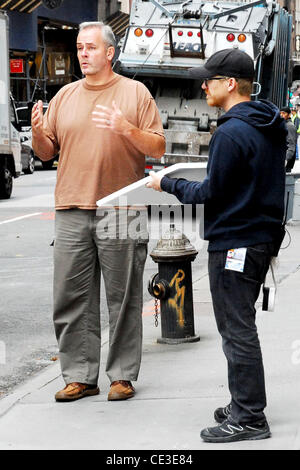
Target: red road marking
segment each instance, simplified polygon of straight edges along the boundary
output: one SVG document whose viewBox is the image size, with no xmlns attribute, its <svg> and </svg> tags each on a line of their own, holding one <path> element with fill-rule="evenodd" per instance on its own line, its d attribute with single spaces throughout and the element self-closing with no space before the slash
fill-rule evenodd
<svg viewBox="0 0 300 470">
<path fill-rule="evenodd" d="M 54 220 L 55 218 L 55 212 L 53 211 L 51 212 L 43 212 L 38 218 L 41 220 Z"/>
<path fill-rule="evenodd" d="M 150 316 L 155 314 L 155 308 L 154 299 L 147 302 L 143 305 L 143 310 L 142 315 L 145 316 Z"/>
</svg>

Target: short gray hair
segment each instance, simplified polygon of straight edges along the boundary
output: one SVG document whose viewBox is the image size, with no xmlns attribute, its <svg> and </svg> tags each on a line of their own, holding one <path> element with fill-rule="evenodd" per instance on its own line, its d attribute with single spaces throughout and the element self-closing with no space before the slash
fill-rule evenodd
<svg viewBox="0 0 300 470">
<path fill-rule="evenodd" d="M 100 29 L 104 41 L 108 48 L 110 46 L 116 47 L 116 43 L 115 36 L 110 26 L 105 24 L 102 22 L 84 22 L 79 25 L 79 32 L 80 32 L 85 29 L 90 28 L 95 28 Z"/>
</svg>

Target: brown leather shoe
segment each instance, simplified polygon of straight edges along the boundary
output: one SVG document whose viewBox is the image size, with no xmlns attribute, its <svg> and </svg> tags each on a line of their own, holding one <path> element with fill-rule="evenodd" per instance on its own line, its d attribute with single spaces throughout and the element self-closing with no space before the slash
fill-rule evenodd
<svg viewBox="0 0 300 470">
<path fill-rule="evenodd" d="M 111 383 L 111 387 L 108 396 L 108 401 L 120 400 L 124 400 L 133 397 L 135 394 L 135 390 L 130 381 L 127 381 L 121 380 L 119 381 L 115 381 Z"/>
<path fill-rule="evenodd" d="M 91 396 L 99 394 L 99 389 L 97 385 L 91 385 L 75 382 L 69 384 L 62 390 L 56 393 L 55 400 L 59 402 L 65 402 L 77 400 L 82 398 L 86 396 Z"/>
</svg>

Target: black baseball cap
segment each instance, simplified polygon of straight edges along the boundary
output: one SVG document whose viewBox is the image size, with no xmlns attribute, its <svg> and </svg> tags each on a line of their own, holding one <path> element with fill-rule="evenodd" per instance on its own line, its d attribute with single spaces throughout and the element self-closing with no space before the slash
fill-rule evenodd
<svg viewBox="0 0 300 470">
<path fill-rule="evenodd" d="M 253 79 L 255 74 L 254 67 L 254 63 L 251 57 L 246 53 L 236 48 L 232 49 L 225 49 L 217 52 L 212 55 L 203 66 L 193 68 L 189 70 L 189 77 L 196 79 L 208 79 L 214 77 L 215 75 L 219 75 L 227 77 Z"/>
<path fill-rule="evenodd" d="M 285 107 L 283 107 L 279 110 L 282 112 L 286 112 L 284 113 L 290 114 L 291 113 L 291 109 L 287 106 Z"/>
</svg>

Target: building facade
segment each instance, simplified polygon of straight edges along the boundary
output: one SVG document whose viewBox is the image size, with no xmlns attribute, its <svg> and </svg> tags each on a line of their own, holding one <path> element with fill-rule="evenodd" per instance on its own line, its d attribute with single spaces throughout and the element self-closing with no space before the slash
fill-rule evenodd
<svg viewBox="0 0 300 470">
<path fill-rule="evenodd" d="M 49 101 L 58 90 L 62 86 L 81 77 L 81 72 L 76 59 L 76 37 L 78 33 L 78 26 L 81 22 L 100 20 L 106 22 L 120 13 L 121 3 L 117 0 L 0 0 L 0 9 L 6 11 L 9 19 L 10 58 L 11 90 L 16 101 L 20 103 L 33 102 L 40 98 L 45 102 Z"/>
<path fill-rule="evenodd" d="M 11 90 L 17 102 L 31 102 L 41 99 L 48 102 L 61 86 L 82 77 L 76 58 L 76 39 L 79 24 L 84 21 L 92 21 L 101 20 L 111 25 L 118 39 L 125 34 L 132 0 L 5 0 L 0 0 L 0 9 L 5 10 L 9 17 L 9 23 L 11 71 Z M 291 43 L 291 81 L 300 80 L 300 0 L 279 0 L 280 4 L 292 14 L 294 24 Z"/>
</svg>

